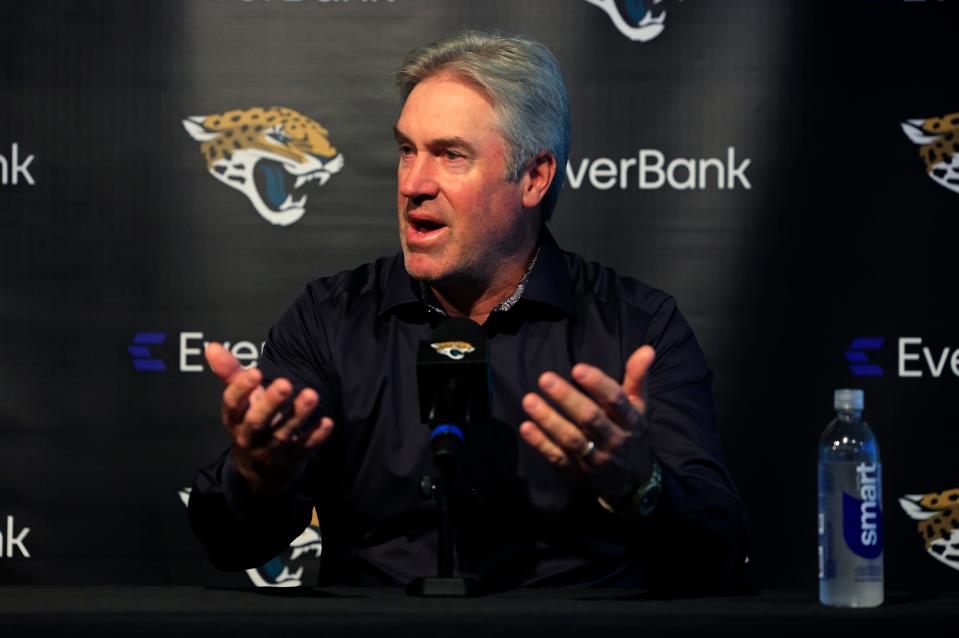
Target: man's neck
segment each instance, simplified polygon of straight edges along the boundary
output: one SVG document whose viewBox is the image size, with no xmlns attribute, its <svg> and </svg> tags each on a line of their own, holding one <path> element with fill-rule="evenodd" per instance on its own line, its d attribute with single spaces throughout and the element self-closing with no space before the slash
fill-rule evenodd
<svg viewBox="0 0 959 638">
<path fill-rule="evenodd" d="M 444 310 L 452 317 L 466 317 L 481 325 L 485 323 L 491 312 L 514 293 L 525 275 L 536 253 L 537 246 L 533 245 L 524 260 L 517 260 L 512 266 L 501 269 L 488 282 L 470 281 L 459 281 L 430 284 L 430 288 Z"/>
</svg>

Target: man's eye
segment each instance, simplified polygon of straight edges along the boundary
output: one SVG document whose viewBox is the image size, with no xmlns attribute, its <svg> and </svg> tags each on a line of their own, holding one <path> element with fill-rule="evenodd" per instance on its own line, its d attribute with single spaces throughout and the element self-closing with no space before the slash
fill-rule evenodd
<svg viewBox="0 0 959 638">
<path fill-rule="evenodd" d="M 412 152 L 412 148 L 404 145 L 405 146 L 400 146 L 399 149 L 400 155 L 410 155 Z"/>
<path fill-rule="evenodd" d="M 446 159 L 451 160 L 455 160 L 460 158 L 463 156 L 458 153 L 454 151 L 445 151 L 445 155 Z"/>
</svg>

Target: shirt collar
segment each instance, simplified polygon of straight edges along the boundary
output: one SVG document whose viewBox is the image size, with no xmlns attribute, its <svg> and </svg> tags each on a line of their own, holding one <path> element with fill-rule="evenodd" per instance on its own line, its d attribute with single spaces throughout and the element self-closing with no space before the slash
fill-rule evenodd
<svg viewBox="0 0 959 638">
<path fill-rule="evenodd" d="M 571 317 L 575 316 L 574 293 L 565 255 L 546 226 L 543 225 L 539 239 L 539 249 L 535 266 L 529 274 L 527 283 L 522 295 L 522 301 L 538 302 L 559 308 Z"/>
<path fill-rule="evenodd" d="M 496 308 L 494 312 L 510 311 L 519 301 L 544 303 L 559 308 L 572 317 L 575 313 L 572 285 L 565 258 L 551 233 L 544 224 L 538 240 L 539 246 L 532 263 L 515 291 Z M 398 254 L 391 263 L 386 286 L 378 311 L 379 316 L 396 307 L 412 304 L 425 308 L 430 314 L 445 314 L 427 287 L 423 286 L 425 293 L 421 297 L 421 284 L 408 275 L 402 254 Z"/>
<path fill-rule="evenodd" d="M 406 272 L 403 254 L 399 253 L 391 260 L 385 284 L 377 313 L 379 316 L 395 308 L 410 305 L 421 307 L 428 307 L 419 297 L 419 284 Z"/>
</svg>

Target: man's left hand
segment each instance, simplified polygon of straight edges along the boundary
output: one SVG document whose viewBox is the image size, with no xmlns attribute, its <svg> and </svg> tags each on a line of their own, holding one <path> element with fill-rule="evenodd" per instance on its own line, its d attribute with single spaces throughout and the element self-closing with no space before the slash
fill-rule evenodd
<svg viewBox="0 0 959 638">
<path fill-rule="evenodd" d="M 523 439 L 556 466 L 568 472 L 575 479 L 586 479 L 598 496 L 611 503 L 621 501 L 650 476 L 653 464 L 652 455 L 644 430 L 646 407 L 643 391 L 646 376 L 655 356 L 653 347 L 646 345 L 637 349 L 627 361 L 624 379 L 621 384 L 596 367 L 578 362 L 571 370 L 572 377 L 587 394 L 552 371 L 543 372 L 537 383 L 552 405 L 536 392 L 524 396 L 522 404 L 530 419 L 521 424 L 519 430 Z"/>
</svg>

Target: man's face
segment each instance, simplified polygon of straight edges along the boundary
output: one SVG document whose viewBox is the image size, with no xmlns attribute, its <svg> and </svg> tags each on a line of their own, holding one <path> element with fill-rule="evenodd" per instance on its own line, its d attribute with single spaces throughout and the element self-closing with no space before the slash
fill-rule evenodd
<svg viewBox="0 0 959 638">
<path fill-rule="evenodd" d="M 395 128 L 399 151 L 398 180 L 398 208 L 400 237 L 407 271 L 416 279 L 434 283 L 462 281 L 489 285 L 498 273 L 524 268 L 531 242 L 532 212 L 522 207 L 523 180 L 513 182 L 506 179 L 507 144 L 497 129 L 497 117 L 488 99 L 473 86 L 450 74 L 442 74 L 420 82 L 409 95 Z"/>
</svg>

